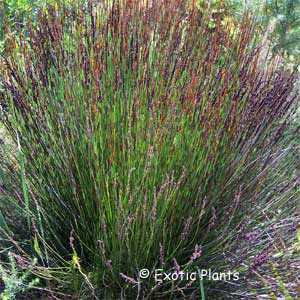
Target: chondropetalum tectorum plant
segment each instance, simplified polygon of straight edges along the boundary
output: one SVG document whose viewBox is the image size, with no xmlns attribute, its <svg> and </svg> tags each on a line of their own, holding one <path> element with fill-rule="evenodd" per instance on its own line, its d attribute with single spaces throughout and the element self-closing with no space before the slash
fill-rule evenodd
<svg viewBox="0 0 300 300">
<path fill-rule="evenodd" d="M 26 35 L 8 39 L 0 67 L 1 100 L 5 105 L 2 121 L 17 149 L 0 162 L 9 184 L 1 186 L 2 205 L 11 209 L 2 212 L 5 223 L 0 234 L 6 237 L 5 246 L 27 258 L 38 257 L 39 263 L 33 270 L 34 274 L 53 282 L 50 287 L 62 286 L 70 293 L 74 293 L 81 299 L 125 296 L 129 298 L 165 297 L 196 292 L 200 283 L 187 280 L 155 282 L 152 272 L 155 268 L 169 270 L 195 270 L 198 266 L 223 270 L 230 268 L 222 259 L 222 253 L 232 246 L 236 232 L 240 227 L 253 203 L 248 201 L 263 182 L 288 119 L 295 97 L 292 93 L 294 77 L 278 71 L 275 62 L 261 61 L 260 49 L 253 39 L 254 25 L 250 17 L 245 16 L 242 22 L 229 30 L 220 17 L 209 10 L 201 11 L 190 1 L 123 1 L 96 2 L 70 7 L 56 5 L 39 14 L 36 25 L 28 26 Z M 146 279 L 139 278 L 139 270 L 149 268 L 151 275 Z M 215 282 L 204 283 L 207 288 L 213 287 Z M 214 26 L 209 22 L 213 16 Z"/>
</svg>

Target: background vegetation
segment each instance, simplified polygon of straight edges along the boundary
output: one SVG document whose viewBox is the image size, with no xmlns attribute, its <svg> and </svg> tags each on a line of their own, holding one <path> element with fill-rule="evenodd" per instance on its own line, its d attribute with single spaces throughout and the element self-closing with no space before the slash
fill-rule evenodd
<svg viewBox="0 0 300 300">
<path fill-rule="evenodd" d="M 195 1 L 198 6 L 203 8 L 207 6 L 220 13 L 224 16 L 228 16 L 236 18 L 241 18 L 245 10 L 251 10 L 255 15 L 258 22 L 257 28 L 263 34 L 270 23 L 275 23 L 274 29 L 271 33 L 270 38 L 272 45 L 272 52 L 279 53 L 293 66 L 299 64 L 300 26 L 300 0 L 267 0 L 263 1 L 255 0 L 248 1 L 234 0 L 210 0 L 212 1 L 201 0 Z M 73 5 L 77 2 L 73 0 L 56 1 L 24 0 L 2 0 L 0 4 L 0 22 L 1 20 L 0 33 L 1 39 L 5 37 L 4 30 L 4 25 L 9 23 L 11 28 L 17 31 L 22 30 L 27 22 L 35 20 L 39 9 L 44 9 L 47 4 L 63 3 L 65 5 Z"/>
</svg>

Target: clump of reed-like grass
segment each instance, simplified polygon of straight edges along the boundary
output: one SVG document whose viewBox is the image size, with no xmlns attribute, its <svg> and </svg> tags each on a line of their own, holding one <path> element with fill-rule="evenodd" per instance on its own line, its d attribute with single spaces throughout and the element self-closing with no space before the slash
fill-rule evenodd
<svg viewBox="0 0 300 300">
<path fill-rule="evenodd" d="M 230 250 L 225 253 L 224 259 L 228 260 L 233 269 L 237 270 L 243 274 L 243 279 L 232 287 L 231 292 L 232 299 L 239 298 L 257 298 L 276 299 L 281 298 L 290 299 L 294 299 L 298 293 L 297 287 L 298 285 L 297 273 L 299 266 L 298 260 L 299 252 L 299 229 L 297 230 L 299 222 L 299 202 L 300 192 L 299 169 L 299 144 L 297 135 L 295 135 L 296 131 L 290 127 L 287 132 L 286 136 L 282 141 L 280 149 L 263 185 L 258 188 L 252 200 L 253 206 L 252 211 L 249 210 L 244 223 L 235 237 L 238 241 Z"/>
<path fill-rule="evenodd" d="M 227 30 L 220 16 L 210 11 L 198 10 L 192 1 L 109 1 L 96 5 L 91 1 L 77 8 L 49 7 L 46 12 L 40 14 L 36 25 L 28 26 L 28 35 L 9 39 L 1 63 L 1 97 L 7 107 L 2 120 L 17 149 L 2 160 L 1 165 L 10 183 L 1 187 L 1 206 L 11 207 L 3 213 L 3 246 L 28 259 L 36 256 L 40 263 L 32 270 L 35 275 L 64 288 L 82 299 L 92 297 L 161 297 L 197 293 L 199 281 L 166 281 L 160 284 L 154 280 L 153 269 L 162 268 L 167 272 L 196 270 L 199 266 L 223 271 L 232 268 L 222 255 L 236 245 L 236 236 L 254 205 L 263 205 L 263 200 L 255 196 L 266 180 L 266 175 L 277 155 L 277 147 L 288 121 L 296 96 L 292 94 L 294 77 L 278 71 L 273 62 L 261 64 L 260 48 L 254 46 L 253 36 L 254 24 L 248 16 L 232 30 Z M 139 270 L 148 268 L 151 275 L 146 279 L 139 278 Z M 205 288 L 213 288 L 216 282 L 205 282 Z"/>
</svg>

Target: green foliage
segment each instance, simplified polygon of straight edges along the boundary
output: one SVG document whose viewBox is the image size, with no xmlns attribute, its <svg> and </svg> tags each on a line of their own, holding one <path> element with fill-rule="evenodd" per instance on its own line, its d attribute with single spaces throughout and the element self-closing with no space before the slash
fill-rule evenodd
<svg viewBox="0 0 300 300">
<path fill-rule="evenodd" d="M 20 269 L 20 267 L 16 261 L 15 255 L 9 252 L 8 254 L 9 262 L 6 264 L 0 264 L 0 283 L 2 280 L 2 285 L 4 285 L 4 289 L 0 295 L 0 299 L 5 300 L 12 300 L 16 299 L 21 294 L 30 290 L 35 286 L 39 284 L 39 278 L 30 279 L 32 269 L 37 262 L 37 260 L 33 260 L 33 263 L 28 265 L 24 269 Z"/>
<path fill-rule="evenodd" d="M 247 1 L 235 0 L 226 0 L 224 1 L 198 1 L 200 7 L 203 9 L 208 6 L 212 7 L 217 12 L 226 16 L 234 16 L 238 19 L 242 17 L 244 11 L 248 10 L 256 17 L 257 23 L 260 29 L 259 34 L 263 35 L 271 22 L 275 22 L 275 27 L 271 34 L 268 38 L 270 39 L 273 53 L 282 55 L 286 60 L 286 62 L 297 66 L 300 62 L 300 0 L 268 0 L 264 1 L 256 0 Z"/>
<path fill-rule="evenodd" d="M 3 22 L 13 24 L 15 28 L 20 30 L 24 25 L 24 22 L 34 14 L 34 2 L 36 1 L 24 0 L 4 0 L 2 6 L 4 7 L 2 7 L 4 11 Z"/>
<path fill-rule="evenodd" d="M 236 3 L 232 7 L 234 12 L 239 12 L 249 8 L 256 16 L 258 22 L 261 26 L 261 33 L 263 34 L 270 23 L 275 21 L 275 27 L 272 33 L 269 37 L 271 41 L 273 53 L 282 55 L 287 60 L 285 61 L 297 66 L 300 62 L 300 0 L 268 0 L 266 1 L 249 1 L 247 6 L 243 6 L 243 1 L 233 1 Z"/>
<path fill-rule="evenodd" d="M 291 55 L 299 57 L 300 53 L 300 0 L 283 0 L 281 1 L 268 1 L 266 2 L 264 10 L 266 18 L 270 20 L 270 19 L 274 18 L 276 21 L 276 27 L 272 37 L 274 42 L 274 51 L 280 53 L 285 56 L 290 57 Z"/>
<path fill-rule="evenodd" d="M 22 31 L 26 37 L 27 33 L 25 29 L 28 23 L 35 23 L 38 16 L 39 12 L 44 10 L 49 4 L 54 5 L 67 6 L 71 6 L 81 1 L 67 0 L 45 0 L 47 1 L 39 0 L 2 0 L 0 4 L 0 54 L 3 47 L 3 41 L 7 34 L 6 30 L 8 27 L 10 31 L 17 35 Z"/>
<path fill-rule="evenodd" d="M 290 215 L 287 219 L 282 218 L 277 224 L 273 224 L 273 228 L 276 228 L 276 234 L 279 239 L 275 244 L 270 254 L 271 258 L 264 268 L 257 270 L 256 277 L 259 286 L 256 291 L 257 296 L 264 294 L 269 296 L 270 299 L 277 299 L 282 297 L 289 300 L 297 298 L 298 292 L 298 276 L 297 263 L 300 251 L 299 244 L 299 237 L 298 237 L 300 230 L 293 228 L 293 230 L 285 231 L 285 237 L 283 234 L 282 229 L 287 225 L 284 224 L 292 221 L 296 224 L 299 219 L 296 215 L 293 220 Z"/>
</svg>

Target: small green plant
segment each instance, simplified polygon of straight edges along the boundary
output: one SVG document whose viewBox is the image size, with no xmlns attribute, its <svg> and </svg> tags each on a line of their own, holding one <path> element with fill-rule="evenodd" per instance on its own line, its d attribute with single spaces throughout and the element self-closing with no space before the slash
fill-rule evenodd
<svg viewBox="0 0 300 300">
<path fill-rule="evenodd" d="M 18 298 L 16 297 L 20 294 L 28 291 L 34 287 L 39 284 L 39 278 L 35 278 L 31 279 L 32 275 L 31 272 L 33 267 L 36 265 L 37 261 L 35 258 L 32 263 L 26 265 L 26 269 L 20 269 L 20 267 L 17 263 L 16 255 L 10 252 L 9 251 L 8 256 L 9 263 L 5 264 L 0 264 L 0 279 L 4 285 L 4 289 L 0 295 L 0 299 L 5 300 L 13 300 Z"/>
</svg>

